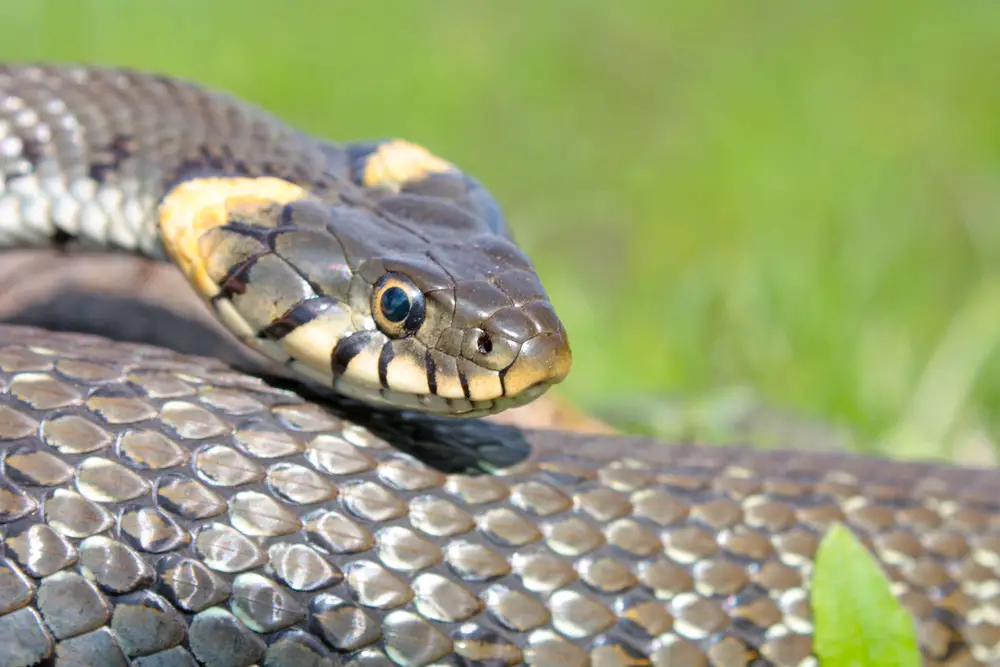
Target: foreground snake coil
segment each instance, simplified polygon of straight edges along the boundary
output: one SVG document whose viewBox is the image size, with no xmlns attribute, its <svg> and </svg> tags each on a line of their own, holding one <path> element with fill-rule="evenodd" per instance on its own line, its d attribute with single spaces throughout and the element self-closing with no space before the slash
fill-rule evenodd
<svg viewBox="0 0 1000 667">
<path fill-rule="evenodd" d="M 115 247 L 173 259 L 236 334 L 306 383 L 295 390 L 235 372 L 221 363 L 151 347 L 20 327 L 0 327 L 0 667 L 39 665 L 269 667 L 412 665 L 814 665 L 809 585 L 817 543 L 837 521 L 851 526 L 884 565 L 898 597 L 914 616 L 927 665 L 1000 665 L 1000 472 L 822 454 L 662 445 L 645 439 L 531 431 L 425 413 L 482 415 L 532 398 L 569 371 L 565 335 L 527 259 L 511 243 L 493 198 L 464 174 L 408 144 L 386 142 L 338 147 L 313 140 L 242 103 L 170 79 L 109 69 L 0 67 L 0 240 L 4 246 L 52 244 Z M 347 398 L 321 397 L 321 387 L 333 387 Z M 194 235 L 169 235 L 171 220 Z"/>
</svg>

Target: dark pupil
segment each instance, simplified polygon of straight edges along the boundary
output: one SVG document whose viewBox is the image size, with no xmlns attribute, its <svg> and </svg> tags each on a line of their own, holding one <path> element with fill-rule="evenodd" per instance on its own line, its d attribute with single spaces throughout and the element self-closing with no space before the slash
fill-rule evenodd
<svg viewBox="0 0 1000 667">
<path fill-rule="evenodd" d="M 384 317 L 391 322 L 401 322 L 406 318 L 410 310 L 410 301 L 404 290 L 398 287 L 393 286 L 384 291 L 381 297 L 380 304 Z"/>
</svg>

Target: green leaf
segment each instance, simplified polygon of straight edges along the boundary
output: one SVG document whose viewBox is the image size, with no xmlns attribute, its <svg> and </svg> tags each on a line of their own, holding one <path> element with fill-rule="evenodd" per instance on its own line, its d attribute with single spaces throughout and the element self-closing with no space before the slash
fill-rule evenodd
<svg viewBox="0 0 1000 667">
<path fill-rule="evenodd" d="M 874 559 L 848 528 L 838 524 L 830 529 L 819 546 L 812 581 L 811 602 L 815 624 L 814 649 L 822 667 L 920 667 L 921 661 L 913 618 L 891 593 L 890 583 Z"/>
</svg>

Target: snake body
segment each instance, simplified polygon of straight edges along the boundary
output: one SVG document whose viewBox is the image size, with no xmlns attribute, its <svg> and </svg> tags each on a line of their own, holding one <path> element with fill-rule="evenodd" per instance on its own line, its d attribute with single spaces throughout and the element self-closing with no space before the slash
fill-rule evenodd
<svg viewBox="0 0 1000 667">
<path fill-rule="evenodd" d="M 527 259 L 514 244 L 494 199 L 467 174 L 407 143 L 385 142 L 339 146 L 318 141 L 235 99 L 165 77 L 109 69 L 13 66 L 0 69 L 0 244 L 112 247 L 173 260 L 234 333 L 306 381 L 297 392 L 234 371 L 219 362 L 140 345 L 20 327 L 0 326 L 0 666 L 271 667 L 410 665 L 814 665 L 809 583 L 819 539 L 834 522 L 850 525 L 880 561 L 916 624 L 926 665 L 1000 665 L 1000 472 L 877 460 L 858 456 L 667 445 L 637 438 L 537 432 L 439 415 L 478 416 L 533 399 L 570 370 L 567 337 Z"/>
</svg>

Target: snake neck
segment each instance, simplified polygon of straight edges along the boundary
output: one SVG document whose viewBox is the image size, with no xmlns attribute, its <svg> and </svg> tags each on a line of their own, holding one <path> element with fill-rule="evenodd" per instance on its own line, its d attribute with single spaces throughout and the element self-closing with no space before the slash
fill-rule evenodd
<svg viewBox="0 0 1000 667">
<path fill-rule="evenodd" d="M 181 180 L 204 175 L 273 175 L 304 184 L 347 164 L 342 150 L 319 144 L 256 107 L 223 94 L 170 78 L 125 70 L 92 68 L 52 68 L 15 65 L 0 67 L 0 213 L 0 247 L 58 247 L 126 251 L 161 260 L 166 259 L 158 228 L 158 210 L 165 193 Z"/>
</svg>

